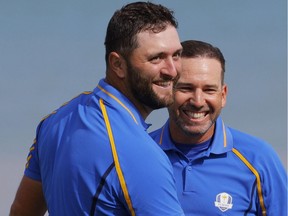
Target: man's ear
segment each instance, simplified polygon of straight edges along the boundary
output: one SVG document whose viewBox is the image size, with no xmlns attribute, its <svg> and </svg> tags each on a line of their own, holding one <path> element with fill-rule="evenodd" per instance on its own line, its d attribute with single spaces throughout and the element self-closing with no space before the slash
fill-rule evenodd
<svg viewBox="0 0 288 216">
<path fill-rule="evenodd" d="M 224 108 L 226 104 L 227 97 L 228 91 L 228 87 L 225 83 L 222 87 L 222 108 Z"/>
<path fill-rule="evenodd" d="M 126 75 L 126 62 L 122 56 L 115 52 L 111 52 L 109 55 L 109 64 L 112 71 L 116 73 L 119 78 L 124 78 Z"/>
</svg>

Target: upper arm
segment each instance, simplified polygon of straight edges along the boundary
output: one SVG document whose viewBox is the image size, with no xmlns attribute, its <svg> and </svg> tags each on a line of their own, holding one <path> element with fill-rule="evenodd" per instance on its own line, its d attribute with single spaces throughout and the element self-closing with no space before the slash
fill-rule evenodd
<svg viewBox="0 0 288 216">
<path fill-rule="evenodd" d="M 24 176 L 21 181 L 20 185 L 18 189 L 10 210 L 10 216 L 15 216 L 19 215 L 24 216 L 37 216 L 44 215 L 47 210 L 45 199 L 43 193 L 42 187 L 42 183 L 38 181 L 36 181 L 26 176 Z"/>
</svg>

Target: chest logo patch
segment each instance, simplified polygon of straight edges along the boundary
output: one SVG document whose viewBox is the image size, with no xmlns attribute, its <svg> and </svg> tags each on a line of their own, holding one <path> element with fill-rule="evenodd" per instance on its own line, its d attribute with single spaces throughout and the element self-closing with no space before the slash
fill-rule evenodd
<svg viewBox="0 0 288 216">
<path fill-rule="evenodd" d="M 225 192 L 221 192 L 223 193 L 220 193 L 216 196 L 215 207 L 217 207 L 223 212 L 227 211 L 228 209 L 232 209 L 233 206 L 232 201 L 232 196 Z"/>
</svg>

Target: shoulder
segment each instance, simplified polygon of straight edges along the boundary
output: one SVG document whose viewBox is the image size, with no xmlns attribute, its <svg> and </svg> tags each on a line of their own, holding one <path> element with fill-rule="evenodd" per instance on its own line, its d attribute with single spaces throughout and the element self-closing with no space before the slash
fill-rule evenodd
<svg viewBox="0 0 288 216">
<path fill-rule="evenodd" d="M 233 148 L 234 146 L 233 152 L 244 159 L 248 161 L 256 167 L 260 168 L 269 167 L 273 166 L 274 163 L 277 167 L 280 163 L 280 161 L 279 157 L 276 152 L 273 148 L 271 144 L 262 139 L 244 132 L 235 129 L 229 128 L 230 133 L 231 132 L 233 139 Z"/>
<path fill-rule="evenodd" d="M 93 92 L 87 91 L 79 94 L 63 104 L 49 114 L 42 118 L 40 122 L 37 127 L 37 133 L 41 131 L 43 133 L 51 132 L 55 130 L 63 130 L 69 123 L 69 128 L 80 124 L 87 123 L 92 124 L 88 117 L 92 115 L 91 112 L 95 113 L 95 109 L 91 109 L 92 105 L 91 104 L 91 99 L 93 96 Z M 70 124 L 72 120 L 74 124 Z"/>
<path fill-rule="evenodd" d="M 89 105 L 90 99 L 93 95 L 91 91 L 85 91 L 87 92 L 82 92 L 82 93 L 77 95 L 71 99 L 67 101 L 62 104 L 56 109 L 47 115 L 42 119 L 42 121 L 47 119 L 55 116 L 56 113 L 57 115 L 58 116 L 62 116 L 66 114 L 66 115 L 73 112 L 73 111 L 77 110 L 77 106 L 78 107 Z"/>
<path fill-rule="evenodd" d="M 272 148 L 270 144 L 264 140 L 260 138 L 250 134 L 240 131 L 236 129 L 232 128 L 229 127 L 229 131 L 231 132 L 233 139 L 234 147 L 237 148 L 246 148 L 251 149 L 251 151 L 256 148 L 259 149 L 259 148 L 264 150 L 265 151 L 267 149 Z"/>
</svg>

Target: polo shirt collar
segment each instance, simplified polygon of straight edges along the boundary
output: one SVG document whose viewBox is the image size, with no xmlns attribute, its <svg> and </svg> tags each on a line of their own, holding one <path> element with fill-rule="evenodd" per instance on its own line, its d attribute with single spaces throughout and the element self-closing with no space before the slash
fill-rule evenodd
<svg viewBox="0 0 288 216">
<path fill-rule="evenodd" d="M 214 134 L 212 138 L 211 151 L 211 153 L 218 154 L 224 153 L 232 150 L 233 146 L 233 138 L 231 133 L 228 127 L 226 127 L 221 117 L 218 117 L 217 121 L 216 119 L 216 125 Z"/>
<path fill-rule="evenodd" d="M 94 94 L 98 95 L 100 97 L 105 101 L 111 104 L 116 107 L 120 107 L 124 108 L 126 112 L 130 113 L 131 118 L 133 118 L 136 124 L 141 125 L 146 131 L 150 125 L 151 124 L 147 124 L 139 112 L 131 101 L 117 89 L 107 83 L 106 83 L 104 79 L 101 79 L 98 84 L 98 85 L 94 90 Z"/>
<path fill-rule="evenodd" d="M 233 146 L 233 139 L 230 131 L 228 127 L 226 127 L 224 123 L 220 117 L 216 120 L 215 130 L 214 134 L 212 138 L 211 145 L 208 149 L 206 153 L 207 157 L 210 153 L 216 154 L 220 154 L 225 153 L 232 150 Z M 168 119 L 162 128 L 161 134 L 160 143 L 161 148 L 165 151 L 171 150 L 175 150 L 178 151 L 178 150 L 175 146 L 172 140 L 169 129 L 169 119 Z"/>
</svg>

